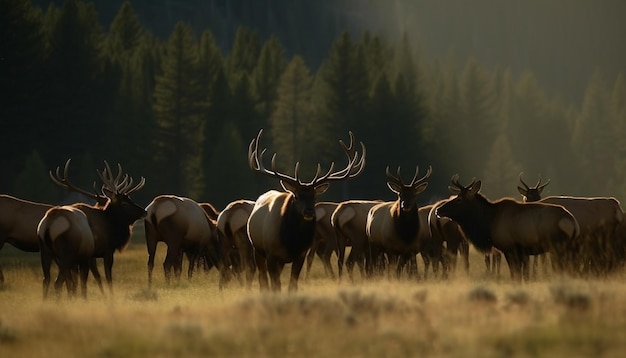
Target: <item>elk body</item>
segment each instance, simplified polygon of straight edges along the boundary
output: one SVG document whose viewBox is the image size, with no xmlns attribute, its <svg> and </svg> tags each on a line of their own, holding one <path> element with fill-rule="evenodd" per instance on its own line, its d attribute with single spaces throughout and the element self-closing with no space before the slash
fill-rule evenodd
<svg viewBox="0 0 626 358">
<path fill-rule="evenodd" d="M 255 205 L 255 201 L 245 200 L 238 200 L 230 203 L 221 211 L 217 219 L 217 226 L 219 234 L 219 245 L 222 256 L 223 263 L 220 268 L 223 270 L 230 270 L 239 277 L 243 271 L 245 275 L 246 288 L 250 288 L 256 271 L 256 265 L 254 259 L 253 247 L 248 237 L 247 228 L 247 223 L 250 215 Z M 227 271 L 221 274 L 220 288 L 225 285 L 225 281 L 228 276 Z"/>
<path fill-rule="evenodd" d="M 182 258 L 184 253 L 187 257 L 189 262 L 187 273 L 188 278 L 192 278 L 193 270 L 200 256 L 217 266 L 219 262 L 217 231 L 217 224 L 200 204 L 189 198 L 170 195 L 161 195 L 154 198 L 146 208 L 145 232 L 148 255 L 148 282 L 151 287 L 155 255 L 158 242 L 164 242 L 167 246 L 167 253 L 163 265 L 166 282 L 170 283 L 173 268 L 176 279 L 180 278 L 182 270 Z M 209 213 L 213 212 L 209 208 Z"/>
<path fill-rule="evenodd" d="M 50 280 L 50 264 L 54 259 L 61 269 L 77 265 L 81 266 L 81 281 L 86 278 L 83 268 L 84 263 L 82 259 L 86 251 L 92 247 L 91 258 L 104 258 L 105 277 L 112 293 L 112 269 L 115 250 L 122 251 L 129 243 L 134 222 L 145 216 L 145 211 L 131 200 L 130 194 L 142 188 L 145 183 L 144 177 L 133 187 L 133 179 L 126 175 L 122 178 L 122 169 L 118 164 L 119 172 L 115 180 L 111 175 L 110 167 L 105 160 L 105 171 L 97 173 L 103 181 L 102 193 L 109 199 L 104 206 L 94 206 L 82 203 L 74 204 L 70 206 L 54 207 L 47 211 L 38 228 L 37 233 L 40 241 L 41 259 L 44 276 L 43 287 L 43 297 L 47 297 Z M 64 179 L 55 180 L 56 183 L 70 190 L 81 191 L 67 180 L 67 162 Z M 56 282 L 63 281 L 61 276 Z M 71 261 L 72 256 L 77 261 Z M 82 294 L 86 294 L 85 287 Z"/>
<path fill-rule="evenodd" d="M 501 251 L 504 255 L 509 267 L 512 279 L 517 282 L 522 282 L 522 264 L 525 257 L 551 251 L 561 268 L 564 264 L 559 258 L 571 242 L 576 239 L 580 229 L 576 220 L 572 214 L 561 206 L 541 203 L 521 203 L 512 199 L 506 198 L 495 201 L 490 201 L 480 193 L 481 181 L 474 180 L 467 186 L 460 185 L 457 174 L 452 179 L 450 190 L 457 195 L 436 209 L 436 214 L 441 217 L 448 217 L 458 223 L 467 237 L 476 248 L 484 252 L 494 247 Z"/>
<path fill-rule="evenodd" d="M 275 153 L 272 159 L 272 169 L 265 168 L 262 157 L 265 150 L 259 151 L 259 143 L 262 133 L 262 129 L 249 146 L 249 164 L 254 171 L 274 177 L 279 180 L 285 192 L 272 190 L 260 195 L 256 202 L 247 224 L 249 238 L 254 248 L 255 259 L 259 275 L 260 290 L 269 289 L 268 272 L 272 288 L 275 292 L 281 290 L 280 275 L 285 264 L 292 263 L 289 291 L 297 291 L 297 283 L 306 255 L 312 244 L 316 222 L 315 204 L 317 196 L 325 192 L 331 181 L 344 180 L 358 176 L 364 168 L 365 160 L 365 146 L 361 143 L 362 155 L 352 149 L 353 137 L 351 133 L 349 147 L 340 141 L 341 146 L 350 159 L 346 167 L 339 171 L 334 172 L 334 162 L 325 174 L 321 174 L 321 169 L 319 164 L 314 178 L 309 182 L 303 182 L 299 179 L 298 162 L 295 167 L 294 177 L 275 171 Z"/>
<path fill-rule="evenodd" d="M 551 196 L 541 199 L 541 191 L 549 182 L 542 185 L 538 184 L 530 188 L 522 179 L 520 173 L 520 181 L 524 187 L 517 187 L 520 193 L 527 201 L 536 200 L 542 203 L 560 205 L 567 209 L 576 219 L 580 227 L 580 235 L 572 244 L 568 252 L 570 268 L 574 274 L 589 273 L 599 274 L 608 272 L 615 264 L 614 253 L 619 250 L 614 244 L 615 231 L 623 220 L 624 215 L 619 201 L 611 197 L 593 197 Z"/>
<path fill-rule="evenodd" d="M 319 257 L 323 264 L 326 275 L 335 280 L 335 275 L 330 262 L 331 258 L 333 252 L 337 252 L 338 260 L 338 275 L 341 279 L 343 268 L 343 263 L 345 252 L 339 253 L 336 236 L 331 221 L 331 217 L 338 204 L 333 202 L 319 202 L 315 204 L 316 222 L 314 238 L 313 243 L 307 257 L 307 277 L 309 273 L 316 253 Z"/>
<path fill-rule="evenodd" d="M 380 253 L 391 255 L 397 255 L 399 259 L 396 270 L 398 277 L 404 264 L 422 250 L 424 243 L 430 239 L 430 232 L 428 224 L 428 216 L 429 208 L 420 209 L 417 202 L 418 195 L 426 189 L 428 180 L 432 172 L 431 166 L 423 177 L 418 179 L 419 168 L 417 168 L 414 176 L 410 183 L 406 184 L 402 181 L 400 174 L 400 167 L 398 167 L 396 176 L 392 175 L 387 167 L 386 171 L 388 188 L 398 196 L 396 201 L 379 203 L 371 208 L 368 214 L 366 226 L 366 232 L 370 246 L 371 254 L 367 259 L 371 262 L 367 264 L 368 272 L 372 272 L 373 266 L 372 260 L 377 258 Z"/>
<path fill-rule="evenodd" d="M 356 263 L 359 267 L 362 279 L 366 276 L 365 269 L 365 264 L 366 258 L 370 251 L 369 243 L 366 232 L 367 217 L 370 209 L 374 206 L 381 203 L 383 201 L 361 200 L 348 200 L 340 203 L 334 211 L 331 217 L 331 222 L 336 236 L 338 248 L 338 256 L 345 257 L 345 251 L 347 246 L 351 247 L 350 252 L 345 262 L 346 268 L 351 279 L 353 279 L 353 268 Z M 342 259 L 338 264 L 343 265 Z"/>
</svg>

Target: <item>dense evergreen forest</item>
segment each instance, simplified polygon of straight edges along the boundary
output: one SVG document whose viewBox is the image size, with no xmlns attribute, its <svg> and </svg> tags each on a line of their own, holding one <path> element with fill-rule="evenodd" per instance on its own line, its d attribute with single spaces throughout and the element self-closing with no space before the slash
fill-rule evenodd
<svg viewBox="0 0 626 358">
<path fill-rule="evenodd" d="M 0 0 L 0 99 L 1 192 L 36 201 L 59 202 L 65 194 L 49 180 L 47 172 L 73 157 L 70 178 L 81 186 L 90 189 L 103 160 L 120 164 L 133 177 L 145 176 L 147 184 L 134 198 L 144 205 L 156 194 L 173 193 L 222 206 L 238 198 L 253 199 L 268 188 L 277 187 L 277 182 L 253 173 L 247 165 L 247 145 L 261 127 L 266 129 L 261 143 L 277 154 L 278 169 L 291 174 L 296 161 L 301 161 L 301 177 L 312 176 L 318 162 L 326 169 L 333 160 L 341 166 L 346 161 L 337 141 L 348 139 L 348 129 L 367 146 L 367 164 L 363 176 L 344 184 L 335 184 L 322 200 L 394 197 L 385 184 L 385 166 L 402 167 L 403 176 L 410 179 L 417 165 L 423 174 L 430 164 L 434 170 L 423 202 L 445 197 L 451 175 L 458 172 L 465 183 L 475 177 L 483 180 L 483 190 L 489 197 L 517 196 L 518 174 L 523 171 L 527 182 L 536 182 L 538 175 L 551 181 L 546 193 L 578 195 L 612 195 L 626 201 L 626 107 L 624 2 L 615 1 L 590 1 L 516 2 L 484 0 L 470 2 L 452 1 L 316 1 L 242 0 L 182 1 L 32 2 L 28 0 Z"/>
</svg>

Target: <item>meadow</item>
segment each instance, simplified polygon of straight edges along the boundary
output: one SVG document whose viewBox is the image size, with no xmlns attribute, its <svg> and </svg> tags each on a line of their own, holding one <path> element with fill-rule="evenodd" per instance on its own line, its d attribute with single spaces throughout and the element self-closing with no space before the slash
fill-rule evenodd
<svg viewBox="0 0 626 358">
<path fill-rule="evenodd" d="M 141 231 L 137 230 L 127 250 L 117 254 L 113 270 L 114 292 L 101 294 L 91 277 L 88 286 L 88 298 L 67 298 L 67 292 L 44 301 L 41 294 L 41 271 L 37 254 L 25 254 L 5 245 L 0 255 L 6 281 L 0 288 L 0 357 L 382 357 L 414 357 L 418 356 L 461 357 L 622 357 L 626 348 L 626 285 L 624 272 L 605 279 L 583 280 L 541 274 L 534 282 L 519 285 L 511 284 L 505 262 L 500 279 L 486 276 L 482 254 L 471 251 L 469 274 L 459 270 L 445 281 L 433 278 L 419 280 L 395 279 L 361 280 L 357 271 L 355 283 L 345 278 L 339 282 L 327 278 L 317 258 L 309 275 L 303 269 L 297 293 L 286 293 L 290 265 L 284 269 L 282 293 L 260 293 L 256 280 L 251 291 L 232 284 L 220 292 L 217 271 L 197 272 L 190 281 L 183 275 L 180 281 L 166 286 L 162 268 L 165 246 L 158 246 L 153 289 L 147 287 L 147 254 Z"/>
</svg>

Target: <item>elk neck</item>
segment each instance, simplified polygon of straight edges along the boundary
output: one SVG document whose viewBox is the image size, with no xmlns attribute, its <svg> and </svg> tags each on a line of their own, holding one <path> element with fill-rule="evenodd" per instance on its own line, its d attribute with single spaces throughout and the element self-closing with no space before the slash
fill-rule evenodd
<svg viewBox="0 0 626 358">
<path fill-rule="evenodd" d="M 420 228 L 419 214 L 417 205 L 412 205 L 408 210 L 401 208 L 400 199 L 398 199 L 393 204 L 391 208 L 391 214 L 395 226 L 395 230 L 398 236 L 405 242 L 412 242 L 416 238 Z"/>
<path fill-rule="evenodd" d="M 490 228 L 495 216 L 495 204 L 488 201 L 482 194 L 478 193 L 472 202 L 472 207 L 464 213 L 466 214 L 452 219 L 460 225 L 467 237 L 478 250 L 483 251 L 490 250 L 493 246 L 493 241 Z"/>
<path fill-rule="evenodd" d="M 297 207 L 295 197 L 292 195 L 286 202 L 283 208 L 283 215 L 280 227 L 280 240 L 289 253 L 290 257 L 299 257 L 305 254 L 312 244 L 316 222 L 315 220 L 306 220 Z"/>
</svg>

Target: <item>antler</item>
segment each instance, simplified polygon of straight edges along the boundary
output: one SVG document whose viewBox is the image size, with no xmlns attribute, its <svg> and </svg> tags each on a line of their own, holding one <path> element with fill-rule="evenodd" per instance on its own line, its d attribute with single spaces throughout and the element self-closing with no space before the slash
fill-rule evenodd
<svg viewBox="0 0 626 358">
<path fill-rule="evenodd" d="M 524 182 L 522 178 L 523 172 L 520 172 L 519 179 L 520 181 L 527 191 L 533 189 L 537 190 L 541 190 L 550 183 L 550 179 L 548 179 L 548 181 L 542 185 L 541 184 L 541 176 L 539 175 L 538 181 L 534 187 L 530 187 Z"/>
<path fill-rule="evenodd" d="M 63 176 L 61 176 L 60 172 L 60 168 L 58 165 L 55 172 L 49 171 L 49 175 L 52 181 L 56 184 L 68 190 L 77 192 L 89 197 L 98 201 L 104 198 L 104 197 L 98 194 L 96 188 L 96 183 L 93 184 L 94 189 L 93 193 L 80 188 L 71 183 L 68 178 L 69 166 L 71 158 L 66 161 L 64 169 Z"/>
<path fill-rule="evenodd" d="M 459 194 L 461 191 L 465 190 L 469 190 L 476 182 L 476 178 L 472 179 L 471 183 L 466 186 L 463 186 L 459 181 L 459 174 L 454 174 L 451 179 L 451 183 L 454 185 L 448 187 L 451 192 L 455 194 Z"/>
<path fill-rule="evenodd" d="M 405 184 L 402 179 L 400 174 L 401 168 L 399 165 L 396 172 L 396 176 L 390 173 L 388 165 L 386 168 L 386 175 L 389 181 L 396 183 L 398 185 L 405 187 L 411 187 L 415 188 L 421 184 L 425 181 L 429 179 L 432 173 L 432 166 L 429 167 L 425 175 L 421 179 L 417 179 L 419 171 L 419 166 L 417 166 L 414 176 L 409 184 Z"/>
<path fill-rule="evenodd" d="M 261 129 L 256 138 L 252 140 L 249 146 L 248 157 L 251 169 L 260 173 L 272 176 L 298 186 L 317 186 L 324 182 L 332 180 L 342 180 L 348 178 L 353 178 L 361 174 L 364 168 L 366 150 L 364 145 L 361 141 L 362 154 L 359 158 L 359 152 L 353 149 L 354 139 L 352 132 L 349 132 L 350 138 L 350 143 L 347 147 L 344 142 L 340 139 L 340 145 L 345 152 L 349 161 L 347 167 L 337 172 L 332 172 L 336 163 L 332 162 L 329 169 L 325 174 L 321 175 L 321 167 L 318 162 L 316 173 L 314 177 L 310 182 L 306 183 L 301 182 L 299 178 L 299 161 L 295 165 L 294 177 L 276 171 L 275 167 L 276 153 L 273 154 L 271 161 L 271 169 L 268 169 L 264 166 L 262 158 L 267 149 L 262 149 L 259 153 L 259 143 L 264 129 Z"/>
<path fill-rule="evenodd" d="M 111 191 L 115 192 L 116 194 L 129 195 L 134 192 L 142 188 L 145 184 L 145 178 L 142 176 L 139 182 L 133 187 L 132 187 L 134 179 L 127 174 L 123 174 L 121 165 L 118 162 L 118 173 L 116 177 L 112 178 L 112 171 L 107 161 L 105 159 L 105 168 L 102 172 L 96 171 L 103 182 L 104 187 Z"/>
</svg>

